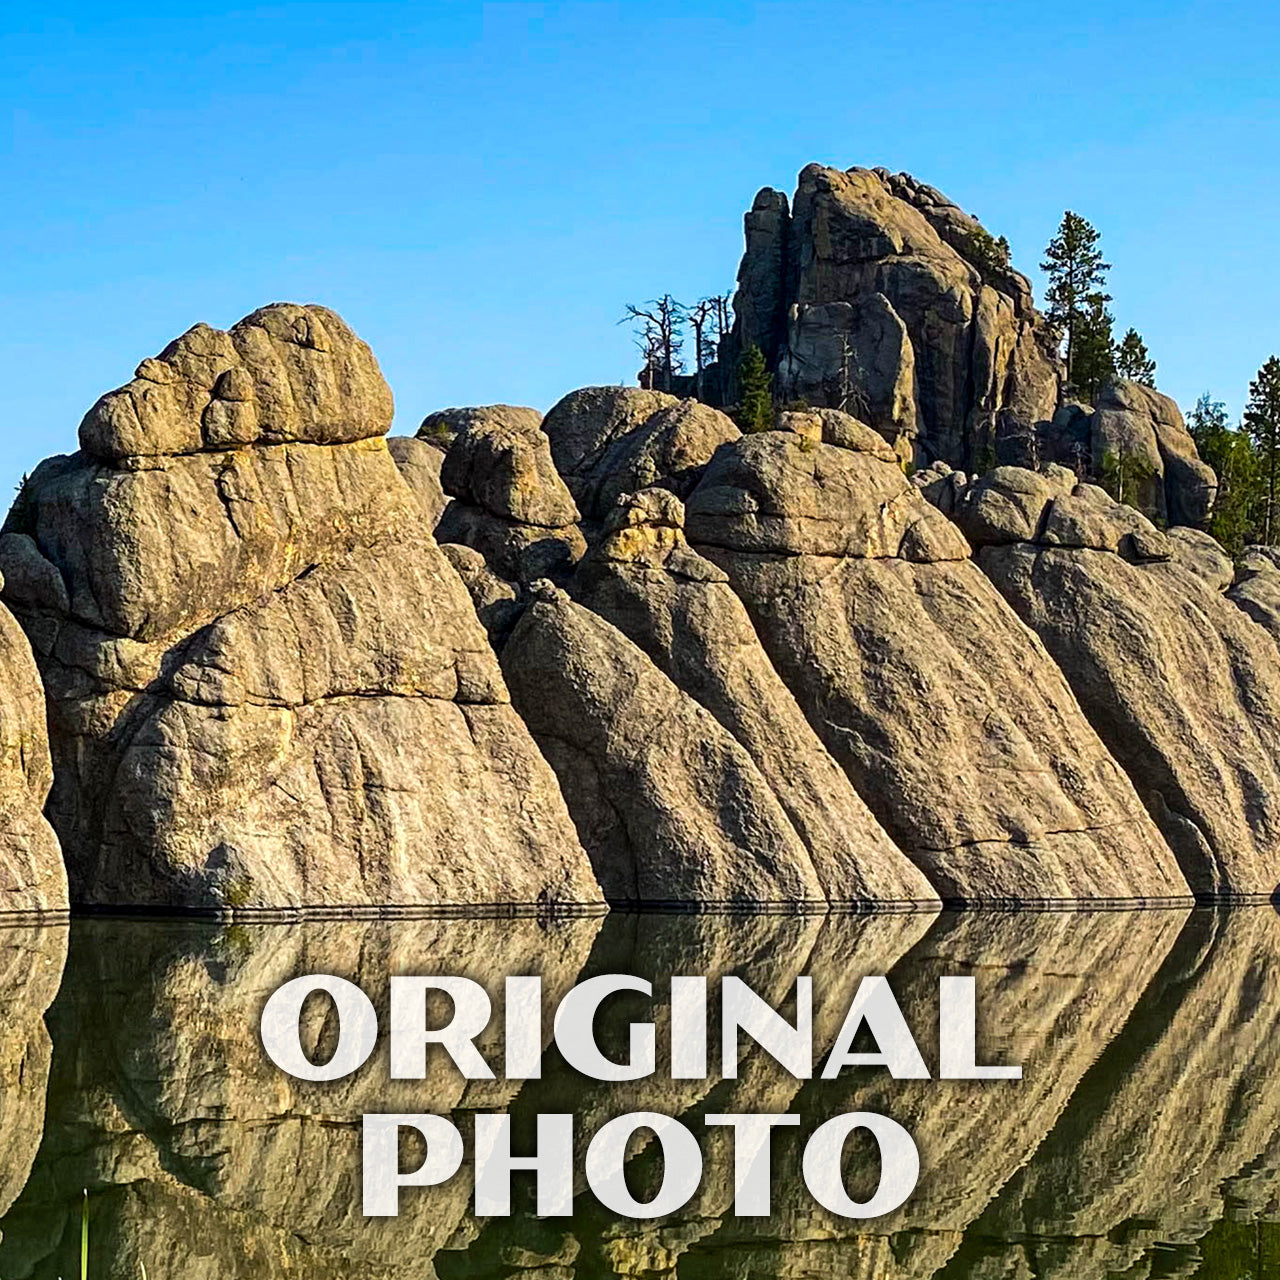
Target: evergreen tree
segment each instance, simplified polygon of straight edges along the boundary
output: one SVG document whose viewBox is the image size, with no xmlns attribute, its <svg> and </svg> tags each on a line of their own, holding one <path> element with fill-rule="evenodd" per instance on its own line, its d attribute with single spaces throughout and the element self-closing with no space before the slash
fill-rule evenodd
<svg viewBox="0 0 1280 1280">
<path fill-rule="evenodd" d="M 1224 402 L 1215 401 L 1207 391 L 1199 399 L 1187 418 L 1187 426 L 1201 458 L 1213 468 L 1218 478 L 1218 491 L 1207 531 L 1233 556 L 1239 556 L 1250 542 L 1256 541 L 1260 491 L 1260 469 L 1252 441 L 1244 431 L 1230 426 Z"/>
<path fill-rule="evenodd" d="M 1243 426 L 1254 446 L 1258 458 L 1262 480 L 1262 515 L 1261 526 L 1262 540 L 1269 545 L 1278 531 L 1276 517 L 1277 488 L 1280 483 L 1280 358 L 1273 355 L 1264 364 L 1251 384 L 1243 421 Z"/>
<path fill-rule="evenodd" d="M 738 363 L 739 403 L 737 418 L 738 426 L 745 432 L 756 432 L 772 429 L 774 418 L 771 385 L 772 379 L 767 370 L 763 354 L 759 347 L 750 343 L 745 349 Z"/>
<path fill-rule="evenodd" d="M 1084 331 L 1086 354 L 1086 371 L 1091 377 L 1096 373 L 1098 352 L 1097 332 L 1098 312 L 1105 314 L 1105 303 L 1111 300 L 1104 287 L 1110 264 L 1104 261 L 1099 246 L 1099 234 L 1086 219 L 1068 210 L 1064 214 L 1057 233 L 1048 246 L 1041 268 L 1049 277 L 1045 298 L 1048 321 L 1064 342 L 1068 385 L 1081 386 L 1078 367 L 1080 340 Z"/>
<path fill-rule="evenodd" d="M 976 225 L 963 235 L 964 255 L 984 276 L 995 275 L 1009 270 L 1011 251 L 1006 236 L 994 237 L 980 225 Z"/>
<path fill-rule="evenodd" d="M 1115 363 L 1118 376 L 1152 388 L 1156 386 L 1155 381 L 1156 363 L 1150 356 L 1142 337 L 1135 328 L 1130 327 L 1126 332 L 1117 349 Z"/>
<path fill-rule="evenodd" d="M 1112 334 L 1113 317 L 1106 307 L 1104 295 L 1096 295 L 1079 319 L 1075 339 L 1074 373 L 1071 380 L 1078 394 L 1091 403 L 1095 401 L 1098 394 L 1116 375 L 1116 348 Z"/>
<path fill-rule="evenodd" d="M 1105 450 L 1101 462 L 1100 477 L 1102 485 L 1116 501 L 1140 509 L 1141 489 L 1154 473 L 1150 461 L 1137 454 Z"/>
</svg>

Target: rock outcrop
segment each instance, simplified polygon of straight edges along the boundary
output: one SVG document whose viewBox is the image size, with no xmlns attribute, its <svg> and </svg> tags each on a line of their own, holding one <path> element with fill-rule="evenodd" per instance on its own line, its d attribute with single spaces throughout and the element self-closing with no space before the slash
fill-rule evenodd
<svg viewBox="0 0 1280 1280">
<path fill-rule="evenodd" d="M 95 905 L 148 904 L 217 910 L 599 902 L 599 892 L 553 777 L 512 708 L 492 651 L 460 579 L 431 536 L 425 507 L 401 476 L 384 440 L 392 397 L 368 348 L 331 311 L 283 304 L 257 311 L 226 332 L 199 325 L 140 366 L 133 382 L 103 397 L 83 419 L 79 453 L 49 460 L 33 474 L 0 537 L 5 596 L 31 640 L 47 691 L 55 780 L 49 811 L 67 854 L 74 901 Z"/>
<path fill-rule="evenodd" d="M 556 773 L 606 896 L 614 903 L 731 906 L 747 910 L 781 904 L 824 906 L 826 899 L 809 853 L 750 754 L 704 708 L 682 691 L 624 633 L 547 583 L 516 626 L 501 658 L 515 704 Z"/>
<path fill-rule="evenodd" d="M 441 543 L 455 543 L 479 550 L 492 570 L 503 577 L 527 583 L 543 578 L 565 578 L 586 549 L 578 523 L 580 513 L 552 461 L 549 443 L 536 410 L 506 406 L 488 406 L 466 411 L 446 411 L 454 428 L 441 471 L 442 488 L 453 498 L 435 531 Z M 439 430 L 443 415 L 430 415 L 419 432 L 428 434 Z"/>
<path fill-rule="evenodd" d="M 944 900 L 1040 902 L 1089 899 L 1186 898 L 1186 881 L 1130 784 L 1085 718 L 1057 666 L 969 558 L 969 543 L 906 480 L 889 446 L 868 428 L 831 414 L 783 416 L 781 430 L 751 435 L 719 449 L 687 504 L 686 531 L 692 547 L 721 567 L 748 610 L 768 654 L 822 740 L 890 835 L 924 872 Z"/>
<path fill-rule="evenodd" d="M 719 444 L 738 438 L 741 432 L 726 415 L 694 400 L 680 400 L 660 392 L 608 386 L 583 388 L 566 396 L 549 411 L 541 427 L 549 439 L 553 462 L 588 525 L 597 525 L 608 517 L 620 496 L 649 487 L 663 487 L 685 499 Z"/>
<path fill-rule="evenodd" d="M 760 346 L 776 375 L 780 396 L 823 405 L 845 405 L 921 461 L 940 459 L 966 467 L 988 455 L 1019 454 L 1057 407 L 1062 370 L 1043 321 L 1033 307 L 1029 281 L 1007 265 L 980 224 L 931 187 L 885 169 L 835 169 L 813 164 L 801 171 L 790 209 L 784 194 L 768 188 L 760 192 L 745 220 L 746 250 L 739 269 L 734 328 L 719 356 L 731 369 L 748 343 Z"/>
<path fill-rule="evenodd" d="M 814 164 L 801 171 L 793 201 L 771 187 L 760 191 L 745 218 L 745 252 L 739 269 L 734 328 L 722 345 L 712 387 L 724 387 L 749 343 L 762 349 L 781 400 L 848 408 L 880 431 L 905 460 L 982 471 L 998 464 L 1032 466 L 1055 462 L 1096 477 L 1121 469 L 1147 515 L 1173 524 L 1202 525 L 1216 497 L 1217 478 L 1199 456 L 1173 400 L 1137 383 L 1118 380 L 1099 394 L 1096 406 L 1060 402 L 1064 376 L 1053 335 L 1033 304 L 1030 282 L 1008 264 L 1008 250 L 972 217 L 928 184 L 884 169 L 836 169 Z"/>
<path fill-rule="evenodd" d="M 576 597 L 631 638 L 676 685 L 703 707 L 746 749 L 802 840 L 829 904 L 876 902 L 882 904 L 928 902 L 934 895 L 925 879 L 888 838 L 814 732 L 762 648 L 744 606 L 728 584 L 727 574 L 687 546 L 683 532 L 683 504 L 668 491 L 651 489 L 620 502 L 597 549 L 583 563 L 573 585 Z"/>
<path fill-rule="evenodd" d="M 1280 881 L 1280 670 L 1273 638 L 1222 593 L 1232 579 L 1208 536 L 1176 529 L 1167 537 L 1135 509 L 1115 503 L 1100 487 L 1078 484 L 1062 467 L 1039 473 L 1003 467 L 965 489 L 954 505 L 956 521 L 977 547 L 977 563 L 1052 654 L 1112 755 L 1122 765 L 1166 838 L 1194 892 L 1204 897 L 1272 896 Z"/>
<path fill-rule="evenodd" d="M 553 442 L 597 458 L 580 493 L 592 512 L 612 493 L 615 505 L 591 527 L 597 548 L 570 579 L 567 572 L 583 541 L 575 523 L 578 507 L 560 477 L 533 411 L 520 419 L 467 410 L 449 444 L 441 476 L 454 499 L 437 532 L 470 545 L 446 547 L 500 656 L 516 707 L 553 767 L 597 876 L 611 902 L 634 904 L 731 905 L 739 908 L 934 903 L 937 894 L 885 834 L 819 741 L 769 662 L 723 572 L 694 553 L 683 540 L 680 491 L 693 485 L 717 440 L 739 436 L 731 422 L 704 406 L 606 388 L 572 394 L 548 416 Z M 532 540 L 512 555 L 513 539 L 550 531 L 575 554 L 546 563 L 570 592 L 537 574 Z M 621 482 L 640 478 L 668 484 L 620 494 Z M 868 428 L 852 424 L 886 451 L 888 447 Z"/>
<path fill-rule="evenodd" d="M 1176 525 L 1198 526 L 1209 518 L 1217 492 L 1217 479 L 1211 468 L 1201 460 L 1177 406 L 1171 398 L 1141 384 L 1120 380 L 1102 389 L 1089 425 L 1092 474 L 1101 476 L 1116 472 L 1116 480 L 1132 487 L 1135 505 L 1154 520 Z M 1066 456 L 1046 460 L 1072 462 Z"/>
<path fill-rule="evenodd" d="M 8 610 L 0 603 L 0 917 L 15 912 L 61 912 L 68 906 L 66 875 L 58 842 L 42 811 L 53 781 L 45 717 L 45 703 L 38 670 L 28 641 Z"/>
</svg>

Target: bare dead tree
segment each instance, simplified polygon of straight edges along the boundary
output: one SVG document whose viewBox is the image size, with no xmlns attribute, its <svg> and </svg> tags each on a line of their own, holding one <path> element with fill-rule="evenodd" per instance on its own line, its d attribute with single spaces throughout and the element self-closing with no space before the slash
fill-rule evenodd
<svg viewBox="0 0 1280 1280">
<path fill-rule="evenodd" d="M 710 297 L 701 299 L 685 312 L 693 332 L 696 370 L 695 394 L 698 399 L 703 399 L 703 372 L 706 366 L 716 360 L 717 347 L 711 336 L 716 318 L 716 300 Z"/>
<path fill-rule="evenodd" d="M 631 322 L 637 329 L 636 343 L 646 358 L 645 371 L 656 370 L 656 378 L 664 391 L 671 391 L 673 377 L 683 369 L 682 351 L 684 339 L 680 329 L 686 318 L 685 308 L 669 294 L 664 295 L 641 306 L 628 303 L 620 323 Z M 656 366 L 649 358 L 656 352 Z"/>
<path fill-rule="evenodd" d="M 731 304 L 732 300 L 732 291 L 722 294 L 712 295 L 708 300 L 712 304 L 714 317 L 711 335 L 718 348 L 719 343 L 729 332 L 732 326 Z"/>
</svg>

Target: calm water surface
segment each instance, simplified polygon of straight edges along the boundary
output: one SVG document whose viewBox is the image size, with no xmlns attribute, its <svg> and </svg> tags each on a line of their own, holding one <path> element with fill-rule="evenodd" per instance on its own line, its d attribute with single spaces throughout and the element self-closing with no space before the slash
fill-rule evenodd
<svg viewBox="0 0 1280 1280">
<path fill-rule="evenodd" d="M 627 917 L 556 922 L 485 920 L 218 926 L 205 923 L 78 921 L 67 928 L 0 929 L 0 1279 L 78 1277 L 82 1190 L 88 1189 L 92 1277 L 264 1280 L 268 1277 L 677 1277 L 682 1280 L 826 1277 L 903 1278 L 1280 1277 L 1280 918 L 1270 907 L 1218 912 L 960 914 L 817 918 Z M 596 1082 L 576 1074 L 548 1046 L 540 1080 L 468 1082 L 434 1057 L 426 1081 L 389 1081 L 384 1050 L 356 1075 L 331 1085 L 294 1081 L 266 1060 L 256 1034 L 264 999 L 291 976 L 335 972 L 364 986 L 382 1012 L 390 973 L 466 973 L 492 989 L 499 1027 L 504 976 L 541 973 L 549 1001 L 594 973 L 634 973 L 654 980 L 658 1006 L 619 996 L 601 1013 L 601 1040 L 621 1057 L 628 1021 L 655 1015 L 663 1045 L 665 983 L 671 974 L 737 975 L 782 1007 L 797 974 L 814 976 L 816 1045 L 830 1045 L 861 976 L 886 972 L 930 1065 L 935 1065 L 938 976 L 971 973 L 978 979 L 981 1053 L 1024 1064 L 1022 1082 L 895 1081 L 867 1068 L 830 1083 L 794 1081 L 761 1051 L 746 1057 L 737 1080 Z M 471 1114 L 507 1109 L 518 1134 L 530 1135 L 538 1113 L 572 1111 L 579 1119 L 578 1156 L 600 1124 L 626 1111 L 653 1110 L 680 1117 L 703 1142 L 702 1192 L 672 1219 L 639 1223 L 610 1216 L 580 1183 L 572 1219 L 536 1219 L 531 1177 L 517 1176 L 513 1217 L 477 1220 L 465 1171 L 444 1187 L 404 1190 L 400 1219 L 369 1222 L 360 1215 L 360 1116 L 367 1111 L 442 1112 L 467 1130 Z M 851 1109 L 883 1112 L 908 1127 L 921 1150 L 920 1184 L 900 1210 L 854 1226 L 815 1207 L 799 1173 L 803 1136 L 822 1119 Z M 732 1136 L 701 1124 L 709 1112 L 799 1112 L 805 1126 L 775 1133 L 772 1217 L 732 1217 Z M 647 1199 L 663 1176 L 653 1145 L 638 1144 L 627 1168 L 632 1192 Z M 308 1004 L 307 1038 L 321 1057 L 336 1032 L 325 1003 Z M 874 1161 L 853 1141 L 847 1174 L 852 1191 L 875 1176 Z"/>
</svg>

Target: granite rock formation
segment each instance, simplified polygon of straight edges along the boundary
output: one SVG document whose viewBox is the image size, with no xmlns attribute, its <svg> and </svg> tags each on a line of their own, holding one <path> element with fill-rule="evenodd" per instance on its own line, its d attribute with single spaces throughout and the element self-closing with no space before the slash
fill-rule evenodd
<svg viewBox="0 0 1280 1280">
<path fill-rule="evenodd" d="M 1184 877 L 1123 773 L 1108 754 L 1043 645 L 1027 630 L 971 560 L 966 539 L 906 480 L 887 444 L 868 428 L 834 430 L 841 415 L 784 415 L 781 430 L 748 436 L 719 450 L 687 503 L 686 532 L 692 547 L 721 567 L 748 610 L 766 651 L 828 748 L 884 827 L 945 899 L 975 902 L 1186 897 Z"/>
<path fill-rule="evenodd" d="M 660 392 L 613 386 L 583 388 L 564 397 L 548 413 L 541 427 L 549 438 L 553 461 L 589 526 L 605 521 L 621 495 L 650 487 L 665 487 L 681 498 L 686 497 L 717 447 L 741 435 L 736 425 L 721 412 L 691 399 L 680 400 Z"/>
<path fill-rule="evenodd" d="M 0 916 L 15 912 L 60 912 L 68 906 L 66 875 L 58 842 L 42 811 L 53 781 L 45 717 L 45 703 L 40 678 L 28 641 L 9 611 L 0 603 Z"/>
<path fill-rule="evenodd" d="M 667 677 L 641 649 L 610 623 L 547 584 L 518 622 L 501 656 L 515 705 L 556 772 L 606 897 L 615 903 L 684 904 L 752 909 L 777 904 L 825 905 L 826 899 L 807 848 L 750 755 L 718 721 Z"/>
<path fill-rule="evenodd" d="M 335 314 L 320 308 L 280 304 L 256 312 L 225 332 L 198 325 L 140 367 L 134 381 L 100 399 L 81 423 L 79 453 L 48 460 L 33 474 L 0 537 L 5 596 L 31 641 L 46 686 L 55 776 L 49 811 L 66 851 L 74 901 L 98 905 L 149 904 L 221 910 L 599 902 L 599 891 L 554 779 L 510 704 L 495 657 L 458 576 L 432 539 L 425 507 L 400 474 L 384 440 L 393 401 L 371 353 Z"/>
<path fill-rule="evenodd" d="M 411 438 L 385 439 L 392 399 L 370 351 L 331 311 L 280 303 L 224 332 L 197 325 L 86 414 L 77 453 L 41 464 L 0 530 L 3 598 L 28 639 L 0 616 L 0 747 L 31 833 L 54 844 L 35 811 L 49 785 L 28 641 L 44 684 L 53 768 L 48 814 L 65 847 L 74 902 L 220 911 L 648 904 L 756 909 L 1188 899 L 1272 893 L 1277 884 L 1280 670 L 1275 645 L 1279 571 L 1258 551 L 1237 571 L 1210 536 L 1181 525 L 1164 531 L 1061 466 L 998 468 L 978 483 L 939 458 L 907 480 L 902 431 L 825 406 L 781 411 L 771 430 L 745 435 L 718 409 L 651 391 L 599 386 L 570 393 L 547 414 L 507 404 L 439 410 Z M 756 220 L 776 228 L 806 285 L 871 291 L 905 318 L 917 426 L 959 387 L 922 375 L 910 297 L 941 352 L 948 343 L 918 291 L 947 287 L 975 342 L 986 291 L 1003 289 L 1019 325 L 1000 338 L 999 415 L 1029 388 L 1017 344 L 1042 340 L 1021 279 L 984 259 L 984 276 L 963 257 L 977 226 L 931 191 L 875 172 L 810 170 L 795 214 L 766 199 Z M 1167 400 L 1121 383 L 1071 429 L 1149 441 L 1162 470 L 1148 501 L 1162 518 L 1203 519 L 1213 482 Z M 758 317 L 768 310 L 759 262 L 748 273 Z"/>
<path fill-rule="evenodd" d="M 1200 459 L 1173 400 L 1135 382 L 1117 381 L 1099 394 L 1096 406 L 1062 402 L 1063 372 L 1053 335 L 1033 304 L 1030 282 L 1007 263 L 1007 254 L 980 223 L 931 186 L 887 169 L 835 169 L 813 164 L 801 171 L 793 200 L 770 188 L 761 190 L 744 220 L 746 246 L 738 274 L 734 326 L 719 352 L 719 366 L 731 372 L 749 343 L 762 349 L 780 400 L 847 408 L 881 431 L 904 459 L 924 467 L 936 461 L 967 470 L 986 470 L 997 464 L 1033 466 L 1054 462 L 1097 477 L 1122 464 L 1143 510 L 1155 520 L 1198 526 L 1208 518 L 1217 490 L 1216 476 Z M 710 385 L 723 386 L 727 377 L 718 369 Z"/>
<path fill-rule="evenodd" d="M 1102 389 L 1089 423 L 1092 475 L 1105 475 L 1113 467 L 1128 466 L 1133 472 L 1135 504 L 1154 520 L 1193 527 L 1208 520 L 1217 493 L 1217 479 L 1211 468 L 1201 461 L 1175 401 L 1153 389 L 1131 381 L 1117 381 Z M 1052 460 L 1072 461 L 1066 457 Z"/>
<path fill-rule="evenodd" d="M 977 563 L 1054 657 L 1114 758 L 1124 767 L 1169 844 L 1194 892 L 1206 897 L 1271 896 L 1280 882 L 1280 666 L 1273 638 L 1222 593 L 1232 581 L 1225 556 L 1206 535 L 1187 530 L 1159 531 L 1143 515 L 1058 467 L 1040 473 L 1005 467 L 964 488 L 954 503 L 954 518 L 977 548 Z"/>
<path fill-rule="evenodd" d="M 746 250 L 739 269 L 734 328 L 720 356 L 732 368 L 748 343 L 760 346 L 776 375 L 781 398 L 849 408 L 922 462 L 940 458 L 967 467 L 984 454 L 1016 451 L 1057 408 L 1061 368 L 1025 277 L 979 251 L 986 233 L 978 223 L 933 188 L 884 169 L 835 169 L 813 164 L 801 171 L 793 201 L 769 187 L 760 192 L 745 220 Z"/>
<path fill-rule="evenodd" d="M 578 523 L 580 513 L 552 461 L 550 447 L 536 410 L 506 406 L 489 406 L 469 411 L 447 411 L 453 432 L 441 469 L 441 484 L 452 499 L 435 531 L 441 543 L 465 545 L 479 551 L 496 574 L 527 583 L 545 577 L 564 578 L 586 549 Z M 439 430 L 444 417 L 437 413 L 426 418 L 419 439 Z"/>
<path fill-rule="evenodd" d="M 746 749 L 803 842 L 828 902 L 925 903 L 934 896 L 925 879 L 892 843 L 821 742 L 763 650 L 744 607 L 728 583 L 727 574 L 689 548 L 683 533 L 683 504 L 668 491 L 651 489 L 620 502 L 601 542 L 581 566 L 573 587 L 579 599 L 637 643 L 674 683 L 708 711 Z"/>
</svg>

